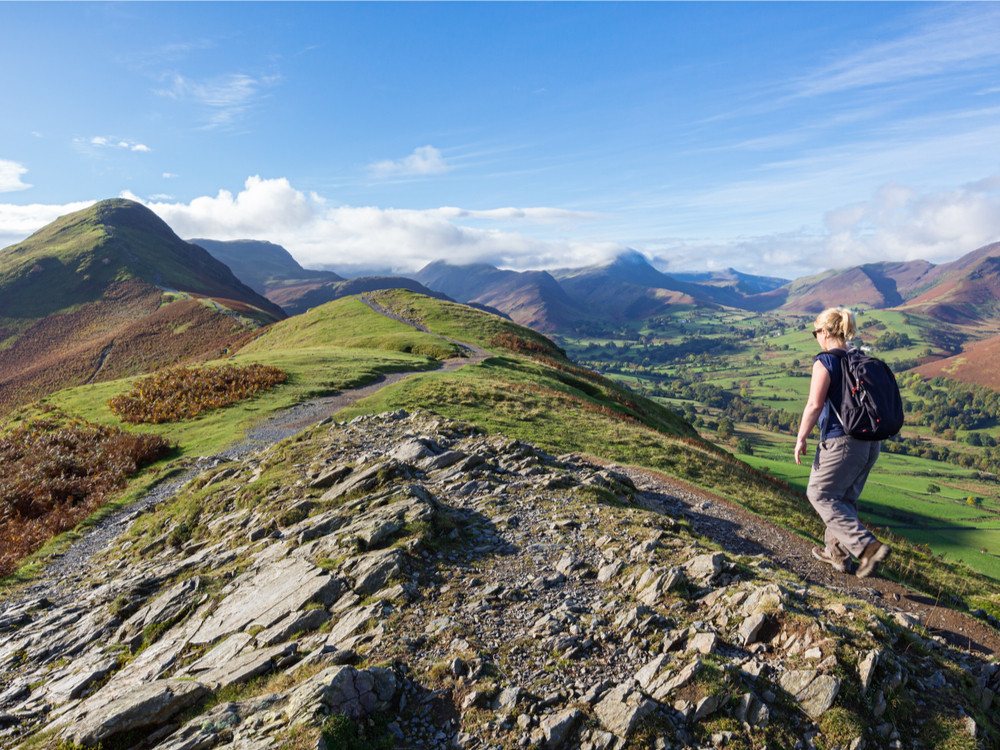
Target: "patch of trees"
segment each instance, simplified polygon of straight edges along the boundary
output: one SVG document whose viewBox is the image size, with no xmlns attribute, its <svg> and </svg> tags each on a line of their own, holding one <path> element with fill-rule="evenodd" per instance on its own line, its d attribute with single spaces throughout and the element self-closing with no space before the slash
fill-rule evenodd
<svg viewBox="0 0 1000 750">
<path fill-rule="evenodd" d="M 904 332 L 894 332 L 888 331 L 882 334 L 876 339 L 875 344 L 878 349 L 882 351 L 886 351 L 899 348 L 905 348 L 911 346 L 911 338 Z"/>
<path fill-rule="evenodd" d="M 904 409 L 913 423 L 930 427 L 933 432 L 941 434 L 948 430 L 977 430 L 996 425 L 1000 416 L 1000 394 L 984 387 L 959 383 L 953 380 L 940 377 L 927 381 L 915 374 L 903 379 L 902 385 L 906 386 Z"/>
</svg>

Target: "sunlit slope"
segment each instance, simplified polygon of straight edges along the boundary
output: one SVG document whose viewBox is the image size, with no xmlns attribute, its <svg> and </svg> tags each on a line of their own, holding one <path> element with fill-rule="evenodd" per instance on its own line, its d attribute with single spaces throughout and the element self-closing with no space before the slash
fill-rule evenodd
<svg viewBox="0 0 1000 750">
<path fill-rule="evenodd" d="M 227 267 L 202 248 L 182 240 L 152 211 L 138 203 L 122 199 L 100 201 L 88 208 L 59 218 L 20 243 L 0 251 L 0 318 L 40 318 L 100 299 L 110 285 L 135 279 L 165 290 L 176 290 L 195 296 L 231 301 L 244 312 L 255 315 L 268 322 L 285 317 L 281 310 L 238 280 Z"/>
<path fill-rule="evenodd" d="M 23 242 L 0 251 L 0 414 L 65 387 L 135 375 L 174 363 L 193 363 L 218 356 L 252 330 L 285 316 L 280 309 L 238 281 L 227 268 L 202 249 L 181 240 L 150 210 L 132 201 L 109 200 L 56 220 Z"/>
</svg>

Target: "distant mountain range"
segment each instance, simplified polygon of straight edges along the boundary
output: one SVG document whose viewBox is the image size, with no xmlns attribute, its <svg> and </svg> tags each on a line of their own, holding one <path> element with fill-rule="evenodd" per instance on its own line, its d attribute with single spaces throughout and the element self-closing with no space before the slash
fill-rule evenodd
<svg viewBox="0 0 1000 750">
<path fill-rule="evenodd" d="M 58 219 L 21 243 L 0 251 L 0 408 L 23 401 L 27 393 L 136 373 L 174 362 L 197 361 L 217 354 L 252 329 L 344 296 L 385 288 L 400 288 L 478 306 L 548 334 L 635 323 L 685 305 L 812 314 L 830 305 L 895 309 L 924 315 L 941 324 L 953 341 L 965 342 L 962 356 L 921 366 L 928 374 L 941 373 L 960 378 L 1000 352 L 1000 243 L 985 246 L 949 263 L 937 265 L 924 261 L 867 264 L 792 280 L 744 274 L 732 269 L 711 273 L 666 274 L 654 268 L 642 254 L 631 249 L 600 265 L 544 271 L 509 271 L 485 264 L 430 263 L 410 277 L 387 276 L 346 279 L 332 272 L 305 269 L 280 245 L 257 241 L 182 240 L 150 210 L 135 202 L 113 199 Z"/>
<path fill-rule="evenodd" d="M 485 264 L 458 264 L 439 259 L 413 274 L 413 278 L 383 277 L 342 281 L 301 281 L 306 274 L 280 247 L 260 245 L 283 259 L 262 288 L 266 296 L 293 314 L 342 295 L 375 288 L 402 287 L 446 297 L 504 314 L 516 322 L 549 334 L 570 333 L 638 323 L 685 305 L 733 308 L 756 312 L 776 311 L 811 315 L 835 305 L 874 309 L 892 308 L 925 316 L 935 323 L 936 344 L 956 352 L 954 357 L 922 365 L 918 370 L 929 376 L 940 374 L 972 382 L 993 383 L 988 371 L 1000 348 L 1000 242 L 977 249 L 952 262 L 937 265 L 924 261 L 870 263 L 792 280 L 744 274 L 732 269 L 709 273 L 666 274 L 653 267 L 643 255 L 631 249 L 600 265 L 544 271 L 512 271 Z M 243 265 L 271 269 L 278 265 L 254 255 L 231 260 L 238 276 Z"/>
<path fill-rule="evenodd" d="M 425 287 L 413 279 L 403 277 L 375 276 L 346 279 L 333 272 L 304 269 L 286 249 L 273 243 L 251 240 L 223 241 L 192 238 L 191 242 L 202 247 L 231 269 L 233 273 L 256 291 L 278 305 L 290 316 L 342 297 L 380 289 L 402 288 L 440 298 L 445 295 Z"/>
</svg>

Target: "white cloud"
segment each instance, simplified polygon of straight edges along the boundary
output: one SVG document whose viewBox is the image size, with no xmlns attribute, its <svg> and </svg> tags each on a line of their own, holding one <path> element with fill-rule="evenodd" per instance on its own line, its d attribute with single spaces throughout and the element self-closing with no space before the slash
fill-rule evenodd
<svg viewBox="0 0 1000 750">
<path fill-rule="evenodd" d="M 883 185 L 870 200 L 828 212 L 825 222 L 829 235 L 825 243 L 825 258 L 839 261 L 837 265 L 847 265 L 874 260 L 927 260 L 935 263 L 949 260 L 987 244 L 1000 240 L 1000 175 L 994 175 L 953 190 L 922 194 L 907 187 L 890 183 Z"/>
<path fill-rule="evenodd" d="M 398 160 L 385 160 L 370 165 L 370 170 L 376 177 L 408 176 L 437 174 L 447 172 L 449 168 L 439 150 L 430 145 L 426 145 L 415 149 L 410 155 Z"/>
<path fill-rule="evenodd" d="M 5 192 L 13 192 L 23 190 L 31 187 L 31 185 L 24 183 L 20 177 L 28 171 L 26 167 L 14 161 L 0 159 L 0 193 Z"/>
<path fill-rule="evenodd" d="M 76 143 L 89 143 L 89 145 L 102 148 L 125 150 L 136 152 L 150 152 L 151 150 L 148 146 L 144 144 L 118 138 L 111 138 L 103 136 L 96 136 L 86 141 L 83 139 L 76 139 Z"/>
<path fill-rule="evenodd" d="M 602 261 L 625 248 L 621 243 L 573 239 L 549 240 L 506 229 L 511 221 L 529 225 L 555 221 L 570 226 L 596 215 L 548 207 L 504 208 L 479 210 L 448 207 L 427 210 L 385 209 L 373 206 L 331 206 L 319 196 L 295 189 L 287 179 L 265 179 L 255 175 L 236 193 L 224 190 L 183 203 L 159 195 L 143 200 L 128 192 L 122 195 L 148 205 L 182 237 L 267 240 L 285 246 L 304 266 L 329 268 L 347 275 L 375 271 L 410 274 L 429 262 L 442 259 L 458 263 L 482 262 L 513 269 L 581 267 Z M 992 174 L 949 190 L 922 191 L 896 183 L 885 183 L 868 200 L 847 204 L 823 214 L 823 227 L 738 237 L 706 239 L 688 236 L 642 240 L 627 243 L 645 253 L 663 270 L 674 271 L 732 267 L 745 272 L 789 278 L 870 262 L 923 259 L 940 264 L 1000 239 L 1000 174 Z M 59 216 L 86 207 L 91 201 L 58 206 L 0 204 L 0 242 L 5 246 L 21 240 Z M 468 220 L 483 222 L 473 227 L 459 223 Z"/>
<path fill-rule="evenodd" d="M 346 274 L 377 269 L 399 273 L 413 272 L 432 260 L 449 259 L 459 263 L 486 262 L 507 268 L 534 268 L 584 265 L 602 260 L 623 247 L 616 243 L 596 242 L 548 241 L 492 228 L 472 228 L 459 225 L 453 219 L 471 217 L 489 218 L 493 211 L 468 211 L 458 208 L 422 210 L 327 205 L 318 195 L 307 195 L 293 188 L 287 179 L 266 179 L 250 177 L 237 195 L 223 189 L 213 197 L 198 197 L 189 203 L 145 202 L 181 236 L 228 240 L 252 238 L 271 241 L 286 247 L 303 265 L 330 268 Z M 582 214 L 547 208 L 504 208 L 495 218 L 511 220 L 519 215 L 528 220 L 563 218 L 579 219 Z"/>
<path fill-rule="evenodd" d="M 172 173 L 168 172 L 164 172 L 161 176 L 165 179 L 173 179 L 178 177 L 179 175 Z"/>
</svg>

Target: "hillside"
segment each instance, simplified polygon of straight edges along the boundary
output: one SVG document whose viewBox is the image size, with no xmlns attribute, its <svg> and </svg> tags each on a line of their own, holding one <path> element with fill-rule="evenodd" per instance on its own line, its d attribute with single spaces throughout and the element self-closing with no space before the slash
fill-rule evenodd
<svg viewBox="0 0 1000 750">
<path fill-rule="evenodd" d="M 155 427 L 179 442 L 185 459 L 147 497 L 96 525 L 104 540 L 132 526 L 115 544 L 88 542 L 39 554 L 25 572 L 29 589 L 9 591 L 0 604 L 0 707 L 3 739 L 30 737 L 34 747 L 96 746 L 209 747 L 329 747 L 654 747 L 658 739 L 680 746 L 792 747 L 806 739 L 815 746 L 976 746 L 972 737 L 994 744 L 1000 728 L 988 707 L 1000 688 L 1000 667 L 988 655 L 1000 640 L 981 620 L 938 618 L 939 606 L 879 578 L 860 586 L 809 566 L 808 541 L 770 522 L 775 518 L 814 540 L 820 532 L 801 497 L 702 441 L 672 412 L 571 363 L 540 334 L 469 307 L 397 290 L 336 301 L 272 326 L 226 361 L 281 365 L 289 382 L 243 406 L 225 409 L 229 447 L 198 437 L 206 418 Z M 322 398 L 286 411 L 289 404 L 372 380 L 371 364 L 385 355 L 382 372 L 406 368 L 411 372 L 345 409 Z M 125 381 L 78 388 L 50 400 L 56 406 L 104 422 L 107 397 L 130 386 Z M 892 576 L 949 566 L 915 557 L 884 568 Z M 195 463 L 191 446 L 199 442 L 220 454 Z M 465 367 L 453 354 L 486 348 Z M 457 366 L 425 369 L 445 356 Z"/>
<path fill-rule="evenodd" d="M 1000 393 L 1000 369 L 997 365 L 1000 360 L 1000 334 L 968 344 L 960 354 L 944 358 L 916 367 L 912 371 L 926 378 L 944 377 L 966 383 L 984 386 Z"/>
<path fill-rule="evenodd" d="M 414 274 L 414 278 L 430 288 L 442 292 L 452 298 L 463 302 L 484 305 L 501 311 L 516 322 L 543 332 L 552 332 L 568 326 L 584 314 L 580 305 L 572 300 L 554 278 L 547 272 L 501 270 L 487 264 L 455 264 L 444 261 L 435 261 Z"/>
<path fill-rule="evenodd" d="M 329 271 L 317 271 L 303 268 L 284 247 L 270 242 L 250 240 L 224 241 L 196 238 L 189 241 L 203 248 L 231 269 L 235 276 L 260 294 L 267 297 L 271 290 L 294 283 L 299 284 L 311 282 L 318 283 L 342 281 L 343 277 Z"/>
<path fill-rule="evenodd" d="M 931 288 L 906 302 L 902 309 L 911 310 L 933 317 L 943 322 L 969 329 L 975 334 L 1000 331 L 1000 243 L 989 247 L 990 254 L 981 256 L 957 270 L 943 273 Z"/>
<path fill-rule="evenodd" d="M 280 306 L 290 315 L 299 315 L 313 308 L 344 297 L 387 289 L 402 289 L 429 296 L 447 299 L 446 295 L 430 290 L 417 281 L 406 277 L 382 276 L 370 276 L 337 281 L 315 282 L 298 282 L 291 280 L 278 284 L 271 284 L 268 288 L 267 297 Z"/>
<path fill-rule="evenodd" d="M 283 311 L 239 281 L 228 269 L 202 249 L 179 239 L 156 215 L 138 203 L 112 199 L 59 219 L 20 243 L 0 252 L 0 413 L 68 385 L 119 378 L 176 363 L 195 362 L 220 354 L 253 329 L 284 317 Z"/>
</svg>

